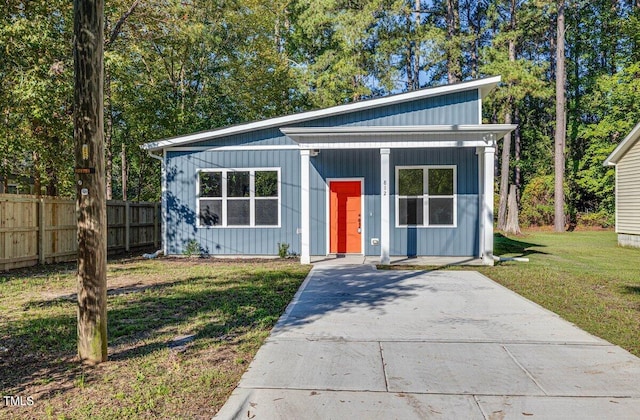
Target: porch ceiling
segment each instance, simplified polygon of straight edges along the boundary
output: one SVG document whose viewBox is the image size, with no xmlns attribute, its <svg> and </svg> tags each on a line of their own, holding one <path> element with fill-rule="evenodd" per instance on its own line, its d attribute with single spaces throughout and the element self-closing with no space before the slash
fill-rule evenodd
<svg viewBox="0 0 640 420">
<path fill-rule="evenodd" d="M 510 124 L 481 124 L 477 125 L 434 125 L 412 126 L 352 126 L 330 127 L 286 127 L 280 129 L 284 134 L 299 144 L 301 148 L 306 149 L 367 148 L 400 148 L 423 147 L 471 147 L 494 146 L 495 142 L 514 130 L 518 126 Z"/>
</svg>

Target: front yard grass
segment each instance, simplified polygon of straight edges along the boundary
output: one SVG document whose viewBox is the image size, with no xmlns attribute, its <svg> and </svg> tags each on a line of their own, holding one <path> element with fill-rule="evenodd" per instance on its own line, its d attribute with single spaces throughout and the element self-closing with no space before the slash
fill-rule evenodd
<svg viewBox="0 0 640 420">
<path fill-rule="evenodd" d="M 76 357 L 76 290 L 75 265 L 58 265 L 0 274 L 0 397 L 9 396 L 21 397 L 22 406 L 7 407 L 4 400 L 0 400 L 0 418 L 108 419 L 121 418 L 210 418 L 217 412 L 238 382 L 240 377 L 310 269 L 292 260 L 229 261 L 169 259 L 110 262 L 108 269 L 108 321 L 109 361 L 94 367 L 80 365 Z"/>
</svg>

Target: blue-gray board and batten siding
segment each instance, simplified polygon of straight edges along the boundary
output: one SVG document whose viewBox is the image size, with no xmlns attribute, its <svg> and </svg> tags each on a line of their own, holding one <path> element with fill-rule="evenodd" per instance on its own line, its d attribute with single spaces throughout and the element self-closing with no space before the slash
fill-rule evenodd
<svg viewBox="0 0 640 420">
<path fill-rule="evenodd" d="M 180 254 L 188 242 L 194 239 L 211 255 L 222 254 L 275 255 L 278 251 L 278 243 L 288 243 L 292 252 L 299 253 L 300 238 L 297 232 L 300 225 L 300 156 L 297 150 L 272 150 L 268 151 L 236 151 L 172 152 L 168 153 L 167 200 L 168 217 L 167 225 L 168 253 Z M 439 149 L 392 149 L 391 154 L 391 215 L 395 214 L 395 166 L 420 165 L 457 165 L 457 224 L 455 228 L 395 227 L 395 217 L 391 221 L 391 255 L 424 255 L 473 256 L 478 254 L 478 162 L 474 148 Z M 281 226 L 277 228 L 197 228 L 195 177 L 199 168 L 238 168 L 281 167 Z M 378 149 L 358 150 L 322 150 L 318 156 L 311 159 L 310 183 L 311 191 L 311 255 L 323 255 L 327 254 L 327 178 L 364 178 L 364 251 L 366 255 L 379 255 L 379 247 L 371 244 L 371 238 L 380 238 L 380 154 Z"/>
<path fill-rule="evenodd" d="M 382 106 L 350 113 L 316 119 L 309 121 L 286 125 L 290 127 L 376 126 L 446 125 L 479 124 L 479 103 L 477 90 L 471 90 L 392 105 Z M 257 146 L 280 145 L 293 145 L 297 143 L 286 137 L 277 127 L 198 142 L 189 146 L 198 147 L 208 146 L 213 147 L 247 145 Z"/>
<path fill-rule="evenodd" d="M 298 150 L 214 150 L 221 146 L 244 146 L 297 145 L 276 127 L 204 141 L 190 145 L 191 150 L 166 150 L 166 249 L 169 254 L 181 254 L 190 240 L 196 240 L 205 251 L 212 255 L 278 255 L 278 243 L 287 243 L 291 252 L 300 253 L 300 236 L 298 232 L 301 225 L 300 154 Z M 391 149 L 391 222 L 391 255 L 477 256 L 479 252 L 478 201 L 478 160 L 474 149 L 455 148 L 451 149 Z M 198 170 L 218 168 L 269 168 L 280 167 L 281 189 L 280 195 L 281 219 L 280 227 L 242 228 L 198 227 L 196 182 Z M 376 149 L 352 149 L 348 150 L 322 150 L 318 156 L 311 158 L 310 180 L 311 238 L 311 255 L 325 255 L 327 251 L 327 178 L 364 178 L 364 254 L 373 256 L 380 255 L 379 246 L 371 245 L 371 238 L 380 238 L 380 151 Z M 395 227 L 395 165 L 457 165 L 457 224 L 456 228 Z M 477 90 L 472 90 L 385 106 L 288 125 L 297 126 L 327 127 L 352 125 L 373 126 L 398 126 L 440 124 L 479 124 L 479 103 Z M 197 150 L 204 146 L 213 148 L 205 151 Z"/>
</svg>

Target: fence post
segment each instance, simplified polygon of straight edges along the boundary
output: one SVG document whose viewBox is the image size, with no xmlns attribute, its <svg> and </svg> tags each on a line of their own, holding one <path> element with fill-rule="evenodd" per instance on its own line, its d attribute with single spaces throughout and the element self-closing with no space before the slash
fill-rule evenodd
<svg viewBox="0 0 640 420">
<path fill-rule="evenodd" d="M 39 207 L 38 222 L 38 256 L 39 264 L 45 264 L 45 237 L 46 233 L 45 222 L 45 202 L 44 198 L 40 198 L 38 202 Z"/>
<path fill-rule="evenodd" d="M 153 215 L 154 227 L 154 234 L 153 232 L 154 238 L 154 246 L 157 250 L 158 246 L 158 236 L 159 238 L 158 229 L 158 223 L 159 219 L 158 214 L 158 204 L 154 202 L 154 211 Z"/>
<path fill-rule="evenodd" d="M 125 251 L 128 252 L 130 251 L 130 219 L 131 221 L 130 212 L 130 205 L 129 201 L 125 201 Z"/>
</svg>

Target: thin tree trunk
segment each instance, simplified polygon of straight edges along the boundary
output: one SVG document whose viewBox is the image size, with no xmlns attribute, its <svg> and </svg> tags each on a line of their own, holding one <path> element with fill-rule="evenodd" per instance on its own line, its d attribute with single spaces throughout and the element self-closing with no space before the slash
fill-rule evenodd
<svg viewBox="0 0 640 420">
<path fill-rule="evenodd" d="M 127 172 L 126 151 L 126 147 L 124 143 L 122 143 L 121 152 L 121 157 L 122 179 L 122 199 L 123 201 L 127 201 Z"/>
<path fill-rule="evenodd" d="M 2 159 L 3 164 L 2 165 L 2 182 L 0 185 L 0 194 L 7 194 L 9 191 L 9 170 L 6 168 L 8 167 L 7 162 L 7 158 L 3 158 L 5 159 Z"/>
<path fill-rule="evenodd" d="M 74 132 L 77 180 L 78 248 L 78 326 L 78 355 L 81 360 L 90 363 L 99 363 L 107 360 L 106 264 L 106 247 L 107 243 L 104 158 L 103 67 L 103 0 L 74 0 L 74 73 L 75 81 L 74 104 Z"/>
<path fill-rule="evenodd" d="M 113 153 L 112 149 L 113 129 L 113 116 L 111 94 L 111 78 L 108 72 L 105 74 L 104 87 L 107 107 L 106 114 L 106 130 L 105 137 L 106 159 L 106 197 L 108 201 L 113 198 Z M 135 11 L 141 0 L 135 0 L 128 9 L 119 19 L 113 27 L 104 43 L 104 49 L 109 49 L 116 40 L 121 31 L 123 26 L 129 17 Z"/>
<path fill-rule="evenodd" d="M 471 9 L 472 1 L 466 2 L 467 10 L 467 20 L 470 26 L 470 32 L 472 31 L 474 35 L 474 39 L 471 41 L 470 50 L 470 61 L 471 77 L 474 79 L 478 77 L 479 55 L 480 22 L 480 14 L 476 12 L 476 22 L 473 18 L 473 13 Z M 476 7 L 479 7 L 476 2 Z"/>
<path fill-rule="evenodd" d="M 420 38 L 421 12 L 421 0 L 415 0 L 414 9 L 414 21 L 415 29 L 414 27 L 413 54 L 413 85 L 411 90 L 416 90 L 420 88 L 420 83 L 419 79 L 420 73 Z"/>
<path fill-rule="evenodd" d="M 407 76 L 407 90 L 411 91 L 414 90 L 415 81 L 414 80 L 415 78 L 413 73 L 414 67 L 413 68 L 414 47 L 414 43 L 410 37 L 406 37 L 407 45 L 407 54 L 405 58 L 405 65 Z M 411 21 L 410 16 L 408 13 L 406 16 L 406 27 L 407 33 L 411 34 Z"/>
<path fill-rule="evenodd" d="M 32 177 L 33 175 L 33 190 L 34 188 L 33 194 L 40 198 L 41 192 L 41 173 L 39 168 L 40 166 L 40 157 L 38 152 L 32 152 L 33 166 Z"/>
<path fill-rule="evenodd" d="M 564 199 L 564 187 L 565 151 L 566 132 L 565 111 L 565 44 L 564 40 L 565 34 L 564 15 L 565 7 L 564 0 L 559 0 L 558 5 L 557 28 L 556 67 L 556 118 L 555 141 L 555 155 L 554 159 L 555 173 L 554 196 L 555 203 L 554 220 L 554 228 L 556 232 L 563 232 L 565 228 Z"/>
<path fill-rule="evenodd" d="M 112 144 L 113 122 L 113 118 L 111 96 L 111 81 L 110 74 L 106 71 L 104 82 L 104 89 L 106 108 L 106 116 L 105 121 L 106 125 L 104 138 L 106 159 L 105 163 L 106 169 L 105 178 L 106 176 L 106 199 L 110 201 L 113 197 L 112 191 L 113 177 L 113 159 Z"/>
<path fill-rule="evenodd" d="M 519 125 L 520 124 L 518 108 L 516 106 L 514 109 L 514 121 L 517 127 L 514 133 L 514 156 L 515 160 L 514 171 L 514 183 L 516 187 L 517 197 L 519 203 L 520 201 L 521 177 L 520 159 L 521 161 L 521 133 Z"/>
<path fill-rule="evenodd" d="M 459 20 L 458 0 L 447 0 L 447 13 L 446 17 L 448 41 L 449 44 L 447 50 L 447 74 L 449 83 L 455 83 L 460 81 L 462 77 L 460 65 L 460 57 L 458 53 L 458 48 L 453 47 L 459 42 L 458 34 L 460 25 Z"/>
<path fill-rule="evenodd" d="M 57 196 L 57 189 L 58 179 L 57 174 L 54 163 L 49 159 L 46 168 L 47 175 L 48 181 L 46 188 L 46 192 L 47 196 Z M 60 144 L 57 138 L 53 139 L 54 144 Z"/>
</svg>

